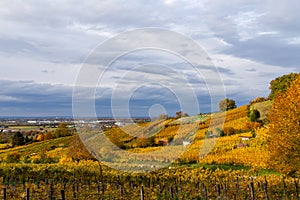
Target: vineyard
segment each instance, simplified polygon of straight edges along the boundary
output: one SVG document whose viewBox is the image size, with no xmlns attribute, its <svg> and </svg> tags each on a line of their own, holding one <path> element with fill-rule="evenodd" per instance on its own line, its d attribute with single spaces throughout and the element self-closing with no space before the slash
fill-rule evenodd
<svg viewBox="0 0 300 200">
<path fill-rule="evenodd" d="M 251 122 L 248 116 L 250 109 L 257 108 L 264 111 L 268 110 L 269 103 L 260 102 L 250 107 L 246 105 L 226 112 L 214 113 L 210 115 L 199 115 L 191 117 L 173 118 L 122 127 L 114 127 L 102 132 L 83 126 L 80 135 L 59 137 L 8 149 L 0 149 L 0 181 L 1 185 L 0 198 L 5 199 L 299 199 L 299 179 L 289 177 L 273 171 L 269 167 L 270 153 L 268 149 L 269 127 L 258 122 Z M 120 148 L 114 149 L 109 148 L 109 142 Z M 97 161 L 96 157 L 101 157 L 102 162 Z M 107 143 L 103 142 L 108 137 Z"/>
<path fill-rule="evenodd" d="M 282 199 L 286 198 L 291 199 L 295 199 L 299 198 L 299 180 L 276 175 L 256 176 L 255 172 L 236 171 L 212 170 L 201 168 L 179 167 L 175 167 L 145 174 L 128 174 L 113 170 L 100 165 L 96 162 L 87 161 L 74 164 L 48 165 L 1 165 L 2 182 L 3 189 L 0 193 L 4 199 L 45 199 Z"/>
</svg>

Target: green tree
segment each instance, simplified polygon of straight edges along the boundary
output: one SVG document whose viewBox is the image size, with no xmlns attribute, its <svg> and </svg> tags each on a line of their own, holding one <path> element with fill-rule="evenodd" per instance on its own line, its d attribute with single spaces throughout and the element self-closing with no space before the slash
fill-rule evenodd
<svg viewBox="0 0 300 200">
<path fill-rule="evenodd" d="M 67 123 L 63 122 L 59 124 L 55 131 L 55 136 L 57 137 L 61 137 L 70 136 L 72 133 L 72 131 L 68 128 Z"/>
<path fill-rule="evenodd" d="M 230 110 L 236 108 L 236 104 L 234 100 L 232 99 L 224 98 L 226 99 L 221 100 L 219 103 L 219 110 L 221 111 L 225 111 Z"/>
<path fill-rule="evenodd" d="M 291 74 L 284 75 L 276 78 L 270 82 L 270 84 L 269 88 L 271 91 L 268 98 L 271 99 L 273 99 L 278 93 L 279 92 L 284 93 L 289 86 L 292 81 L 295 80 L 295 79 L 300 73 L 289 73 Z"/>
<path fill-rule="evenodd" d="M 276 95 L 269 115 L 270 126 L 269 130 L 270 134 L 270 141 L 269 145 L 270 155 L 270 163 L 271 167 L 277 171 L 290 175 L 296 175 L 300 168 L 300 102 L 300 75 L 298 75 L 294 82 L 290 83 L 290 85 L 284 93 L 280 92 Z"/>
<path fill-rule="evenodd" d="M 216 132 L 218 136 L 219 135 L 221 137 L 225 136 L 225 135 L 224 131 L 220 128 L 216 128 Z"/>
<path fill-rule="evenodd" d="M 19 130 L 18 132 L 16 132 L 12 138 L 12 145 L 15 146 L 19 146 L 24 144 L 25 143 L 25 139 L 23 135 Z"/>
<path fill-rule="evenodd" d="M 249 117 L 252 122 L 257 122 L 258 121 L 260 117 L 260 112 L 256 109 L 254 109 L 250 111 Z"/>
</svg>

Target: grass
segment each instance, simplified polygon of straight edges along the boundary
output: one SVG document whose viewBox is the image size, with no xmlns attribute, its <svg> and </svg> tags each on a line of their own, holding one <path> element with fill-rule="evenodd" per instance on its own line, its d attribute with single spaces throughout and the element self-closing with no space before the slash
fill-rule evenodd
<svg viewBox="0 0 300 200">
<path fill-rule="evenodd" d="M 251 167 L 247 166 L 231 164 L 210 164 L 202 163 L 200 164 L 191 164 L 181 165 L 181 167 L 187 167 L 192 169 L 201 168 L 213 171 L 216 171 L 217 169 L 227 171 L 238 171 L 236 170 L 243 171 L 251 171 Z M 252 175 L 262 176 L 269 175 L 274 175 L 281 176 L 283 175 L 279 173 L 272 170 L 266 169 L 256 169 L 258 170 L 253 170 Z"/>
<path fill-rule="evenodd" d="M 250 169 L 251 167 L 241 165 L 237 165 L 221 164 L 212 164 L 201 163 L 197 164 L 191 164 L 187 166 L 194 169 L 195 168 L 199 168 L 208 169 L 214 171 L 218 169 L 227 171 L 230 170 L 246 170 L 246 171 Z"/>
</svg>

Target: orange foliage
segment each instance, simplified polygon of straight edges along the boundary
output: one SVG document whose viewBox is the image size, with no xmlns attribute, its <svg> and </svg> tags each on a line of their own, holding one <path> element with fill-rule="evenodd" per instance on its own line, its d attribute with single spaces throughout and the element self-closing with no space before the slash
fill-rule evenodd
<svg viewBox="0 0 300 200">
<path fill-rule="evenodd" d="M 43 133 L 39 133 L 36 140 L 39 141 L 44 141 L 44 134 Z"/>
<path fill-rule="evenodd" d="M 294 82 L 291 83 L 289 87 L 284 94 L 279 92 L 275 98 L 271 109 L 269 117 L 270 125 L 270 142 L 269 146 L 272 158 L 271 162 L 271 166 L 275 169 L 279 171 L 290 175 L 294 175 L 298 172 L 299 174 L 300 164 L 300 103 L 300 75 L 298 75 Z"/>
</svg>

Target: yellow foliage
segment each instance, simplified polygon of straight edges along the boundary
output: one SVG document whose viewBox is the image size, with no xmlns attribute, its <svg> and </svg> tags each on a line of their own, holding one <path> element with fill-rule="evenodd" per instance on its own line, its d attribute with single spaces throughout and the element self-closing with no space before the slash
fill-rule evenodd
<svg viewBox="0 0 300 200">
<path fill-rule="evenodd" d="M 271 109 L 269 117 L 270 125 L 270 141 L 269 146 L 271 154 L 272 160 L 270 160 L 271 166 L 275 169 L 281 172 L 291 175 L 295 175 L 300 168 L 300 105 L 300 75 L 298 75 L 295 80 L 295 81 L 290 84 L 285 93 L 278 93 L 275 98 Z"/>
<path fill-rule="evenodd" d="M 59 164 L 67 164 L 72 162 L 72 158 L 70 158 L 66 156 L 62 157 L 61 157 L 59 161 Z"/>
</svg>

